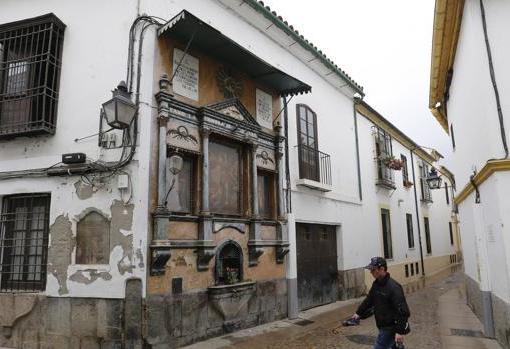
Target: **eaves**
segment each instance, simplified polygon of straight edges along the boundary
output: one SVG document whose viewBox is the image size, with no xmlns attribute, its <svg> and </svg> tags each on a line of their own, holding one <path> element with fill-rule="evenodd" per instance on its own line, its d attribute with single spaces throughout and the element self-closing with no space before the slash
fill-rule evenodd
<svg viewBox="0 0 510 349">
<path fill-rule="evenodd" d="M 345 71 L 340 68 L 312 43 L 306 39 L 285 20 L 261 1 L 253 0 L 217 0 L 221 3 L 231 9 L 252 25 L 260 30 L 266 35 L 271 38 L 304 63 L 328 82 L 337 88 L 341 90 L 347 87 L 364 97 L 363 87 L 351 78 Z M 255 19 L 257 13 L 261 15 L 266 19 L 265 23 Z"/>
<path fill-rule="evenodd" d="M 446 110 L 445 94 L 448 93 L 448 73 L 452 72 L 457 46 L 461 24 L 464 5 L 464 0 L 436 0 L 434 14 L 431 62 L 429 98 L 429 109 L 447 133 L 449 132 Z"/>
</svg>

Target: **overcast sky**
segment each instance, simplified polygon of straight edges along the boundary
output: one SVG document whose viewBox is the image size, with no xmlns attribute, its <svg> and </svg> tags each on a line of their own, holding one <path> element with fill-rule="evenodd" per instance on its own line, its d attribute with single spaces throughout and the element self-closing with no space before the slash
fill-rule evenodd
<svg viewBox="0 0 510 349">
<path fill-rule="evenodd" d="M 435 148 L 447 158 L 451 151 L 450 139 L 428 109 L 428 100 L 434 0 L 385 0 L 316 0 L 312 1 L 298 0 L 263 0 L 267 5 L 322 51 L 358 83 L 364 87 L 365 101 L 420 145 Z"/>
</svg>

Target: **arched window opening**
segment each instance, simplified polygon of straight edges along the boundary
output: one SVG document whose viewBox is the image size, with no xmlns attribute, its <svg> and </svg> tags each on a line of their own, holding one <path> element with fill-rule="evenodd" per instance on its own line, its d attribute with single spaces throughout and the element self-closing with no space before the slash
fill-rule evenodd
<svg viewBox="0 0 510 349">
<path fill-rule="evenodd" d="M 243 281 L 243 266 L 242 249 L 235 241 L 228 241 L 222 246 L 218 250 L 216 258 L 216 284 L 221 285 L 234 284 Z"/>
</svg>

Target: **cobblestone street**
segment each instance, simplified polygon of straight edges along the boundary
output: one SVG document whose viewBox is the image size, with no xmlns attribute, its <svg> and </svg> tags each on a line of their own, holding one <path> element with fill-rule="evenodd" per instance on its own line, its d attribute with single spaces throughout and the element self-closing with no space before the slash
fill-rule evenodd
<svg viewBox="0 0 510 349">
<path fill-rule="evenodd" d="M 188 349 L 236 348 L 277 349 L 317 349 L 321 348 L 366 349 L 371 347 L 377 332 L 373 318 L 362 321 L 360 326 L 343 328 L 339 322 L 354 312 L 359 300 L 344 302 L 339 302 L 302 312 L 298 320 L 285 320 L 241 331 L 186 347 Z M 499 349 L 500 347 L 495 341 L 479 337 L 481 326 L 465 304 L 462 273 L 453 269 L 453 274 L 448 270 L 418 284 L 410 285 L 406 287 L 408 301 L 412 315 L 410 320 L 412 331 L 405 339 L 406 348 L 419 349 L 456 348 Z M 439 329 L 440 315 L 446 318 L 448 324 Z"/>
</svg>

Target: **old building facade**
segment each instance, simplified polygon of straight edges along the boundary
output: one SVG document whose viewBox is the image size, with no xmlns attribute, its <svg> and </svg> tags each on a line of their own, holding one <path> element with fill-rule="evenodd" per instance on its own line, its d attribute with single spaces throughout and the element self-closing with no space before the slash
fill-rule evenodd
<svg viewBox="0 0 510 349">
<path fill-rule="evenodd" d="M 176 347 L 242 328 L 297 315 L 299 310 L 363 294 L 369 279 L 362 267 L 372 255 L 385 255 L 390 261 L 390 271 L 404 283 L 457 262 L 458 245 L 452 228 L 451 203 L 443 200 L 453 186 L 453 176 L 436 164 L 437 158 L 419 147 L 362 100 L 362 88 L 289 25 L 259 2 L 234 0 L 180 1 L 119 1 L 77 4 L 56 0 L 39 9 L 27 1 L 2 1 L 0 15 L 0 191 L 2 215 L 0 237 L 0 346 L 81 347 Z M 388 167 L 391 154 L 412 159 L 408 173 L 421 173 L 419 190 L 415 179 L 395 179 L 399 172 Z M 448 188 L 430 193 L 426 188 L 427 166 L 437 166 Z M 418 246 L 426 246 L 421 259 Z M 315 289 L 326 290 L 314 296 Z"/>
<path fill-rule="evenodd" d="M 510 12 L 509 3 L 498 1 L 436 1 L 434 24 L 429 108 L 452 140 L 452 151 L 451 167 L 456 178 L 458 191 L 454 201 L 458 207 L 465 263 L 468 302 L 483 324 L 487 336 L 494 337 L 506 348 L 510 347 L 510 290 L 508 261 L 510 248 L 508 236 L 508 192 L 510 185 L 510 165 L 507 133 L 509 125 L 507 113 L 509 101 L 508 92 L 510 84 L 506 70 L 510 52 L 504 38 L 509 27 L 507 19 Z"/>
</svg>

